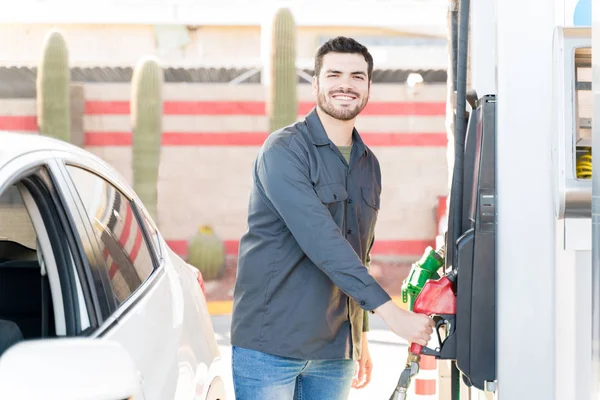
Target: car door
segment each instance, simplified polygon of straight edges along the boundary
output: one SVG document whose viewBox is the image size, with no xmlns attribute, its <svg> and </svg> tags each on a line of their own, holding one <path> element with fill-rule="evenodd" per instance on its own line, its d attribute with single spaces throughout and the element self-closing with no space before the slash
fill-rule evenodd
<svg viewBox="0 0 600 400">
<path fill-rule="evenodd" d="M 28 255 L 26 263 L 13 263 L 12 269 L 19 273 L 19 280 L 12 286 L 3 274 L 3 295 L 12 297 L 11 308 L 23 308 L 23 318 L 29 320 L 39 318 L 42 328 L 34 327 L 36 332 L 25 338 L 39 338 L 84 335 L 89 327 L 97 325 L 95 303 L 92 299 L 93 289 L 85 279 L 80 280 L 85 274 L 86 266 L 81 255 L 83 249 L 88 239 L 84 235 L 80 238 L 73 235 L 71 228 L 79 222 L 78 218 L 69 218 L 63 206 L 65 198 L 58 188 L 60 184 L 61 174 L 57 172 L 50 152 L 39 151 L 23 154 L 16 157 L 0 168 L 0 194 L 4 198 L 8 191 L 14 191 L 12 201 L 2 207 L 0 237 L 14 241 L 27 248 L 36 255 L 35 259 Z M 29 277 L 23 274 L 25 270 L 38 271 L 40 278 L 31 281 L 32 287 L 26 286 Z M 29 238 L 29 243 L 18 238 Z M 30 308 L 40 302 L 36 309 Z M 30 300 L 24 302 L 24 297 Z"/>
<path fill-rule="evenodd" d="M 94 259 L 90 261 L 100 273 L 104 289 L 101 294 L 108 305 L 106 321 L 94 335 L 117 340 L 128 350 L 138 368 L 146 399 L 174 399 L 179 375 L 177 357 L 182 324 L 183 302 L 178 278 L 172 268 L 166 268 L 164 260 L 155 251 L 153 241 L 145 230 L 140 213 L 129 190 L 110 179 L 110 174 L 89 160 L 74 157 L 63 159 L 62 170 L 70 190 L 76 199 L 74 207 L 85 221 L 85 234 L 91 238 Z"/>
</svg>

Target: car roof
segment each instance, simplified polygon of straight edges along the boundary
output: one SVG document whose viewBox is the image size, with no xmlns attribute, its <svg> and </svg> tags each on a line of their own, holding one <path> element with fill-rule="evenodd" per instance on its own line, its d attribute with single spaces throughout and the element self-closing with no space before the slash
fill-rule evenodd
<svg viewBox="0 0 600 400">
<path fill-rule="evenodd" d="M 103 166 L 103 175 L 111 180 L 113 184 L 118 184 L 121 190 L 130 195 L 135 196 L 134 192 L 125 178 L 108 163 L 96 155 L 80 147 L 64 141 L 50 137 L 34 133 L 21 133 L 12 131 L 0 130 L 0 169 L 13 159 L 24 154 L 40 151 L 56 151 L 65 152 L 90 161 L 95 161 L 99 166 Z"/>
<path fill-rule="evenodd" d="M 78 154 L 82 156 L 96 158 L 95 156 L 72 144 L 50 137 L 33 133 L 22 133 L 0 130 L 0 167 L 12 159 L 16 157 L 27 153 L 44 150 L 63 151 Z"/>
</svg>

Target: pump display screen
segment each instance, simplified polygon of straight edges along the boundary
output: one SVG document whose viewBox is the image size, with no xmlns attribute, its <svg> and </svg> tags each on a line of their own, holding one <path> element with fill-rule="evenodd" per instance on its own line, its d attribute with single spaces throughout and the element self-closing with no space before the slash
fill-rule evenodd
<svg viewBox="0 0 600 400">
<path fill-rule="evenodd" d="M 555 202 L 555 216 L 560 219 L 565 218 L 590 218 L 592 193 L 592 120 L 594 111 L 592 85 L 592 52 L 591 29 L 563 27 L 556 27 L 553 54 L 553 79 L 552 84 L 553 118 L 555 122 L 552 129 L 552 159 L 553 179 L 556 191 Z"/>
<path fill-rule="evenodd" d="M 576 135 L 575 139 L 576 175 L 577 179 L 591 179 L 592 175 L 592 156 L 591 151 L 593 104 L 592 82 L 591 51 L 590 47 L 575 48 L 574 60 L 575 82 L 575 125 Z"/>
<path fill-rule="evenodd" d="M 591 125 L 593 112 L 592 79 L 591 56 L 591 47 L 585 48 L 576 48 L 574 60 L 575 64 L 576 113 L 576 121 L 578 121 L 577 132 L 577 138 L 576 145 L 579 146 L 591 147 Z"/>
</svg>

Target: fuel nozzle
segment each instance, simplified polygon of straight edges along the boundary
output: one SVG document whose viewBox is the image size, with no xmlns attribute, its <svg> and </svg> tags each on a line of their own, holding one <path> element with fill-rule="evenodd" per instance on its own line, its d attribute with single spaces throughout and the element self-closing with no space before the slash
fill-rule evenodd
<svg viewBox="0 0 600 400">
<path fill-rule="evenodd" d="M 409 351 L 405 368 L 402 372 L 399 379 L 398 383 L 395 389 L 390 398 L 390 400 L 404 400 L 405 398 L 412 379 L 419 371 L 419 364 L 421 356 L 417 353 L 413 353 Z"/>
<path fill-rule="evenodd" d="M 458 276 L 457 269 L 452 269 L 447 274 L 436 280 L 429 279 L 423 286 L 414 302 L 411 304 L 412 311 L 432 317 L 438 317 L 435 330 L 437 334 L 440 345 L 439 350 L 426 347 L 414 342 L 410 344 L 406 365 L 400 376 L 398 383 L 390 399 L 391 400 L 404 400 L 412 379 L 419 371 L 419 363 L 421 359 L 421 354 L 438 357 L 447 357 L 456 348 L 450 345 L 448 352 L 446 344 L 448 339 L 453 337 L 455 326 L 454 322 L 456 313 L 456 296 L 454 292 L 454 287 Z M 446 325 L 450 327 L 446 340 L 442 341 L 439 330 Z"/>
<path fill-rule="evenodd" d="M 429 246 L 425 250 L 422 257 L 417 261 L 411 265 L 411 269 L 408 275 L 402 285 L 402 302 L 408 305 L 409 310 L 412 310 L 415 301 L 426 282 L 431 279 L 439 279 L 438 270 L 444 265 L 445 249 L 443 246 L 436 250 Z"/>
<path fill-rule="evenodd" d="M 446 275 L 446 276 L 452 284 L 455 284 L 458 276 L 458 271 L 456 268 L 452 268 Z"/>
</svg>

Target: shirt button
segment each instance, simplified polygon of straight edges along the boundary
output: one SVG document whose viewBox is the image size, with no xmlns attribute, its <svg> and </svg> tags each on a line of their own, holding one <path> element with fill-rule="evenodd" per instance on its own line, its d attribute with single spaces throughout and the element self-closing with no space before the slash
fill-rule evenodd
<svg viewBox="0 0 600 400">
<path fill-rule="evenodd" d="M 352 199 L 349 199 L 348 202 L 350 205 L 352 203 Z"/>
<path fill-rule="evenodd" d="M 335 193 L 333 196 L 334 199 L 337 199 L 337 195 Z"/>
<path fill-rule="evenodd" d="M 361 301 L 360 303 L 363 307 L 366 303 L 365 301 Z"/>
<path fill-rule="evenodd" d="M 347 232 L 349 234 L 353 233 L 351 232 L 353 231 L 349 229 Z"/>
</svg>

